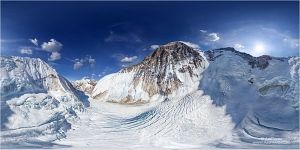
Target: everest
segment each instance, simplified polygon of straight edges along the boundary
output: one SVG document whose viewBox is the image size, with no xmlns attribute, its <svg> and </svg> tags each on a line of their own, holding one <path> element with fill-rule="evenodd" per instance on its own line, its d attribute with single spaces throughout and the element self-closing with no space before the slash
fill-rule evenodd
<svg viewBox="0 0 300 150">
<path fill-rule="evenodd" d="M 204 51 L 193 47 L 187 42 L 175 41 L 160 46 L 140 62 L 134 65 L 124 68 L 117 72 L 105 76 L 98 81 L 87 78 L 72 82 L 63 77 L 45 62 L 38 58 L 17 57 L 15 56 L 1 57 L 0 79 L 1 87 L 1 146 L 5 148 L 65 148 L 76 149 L 91 148 L 116 149 L 120 148 L 155 149 L 159 148 L 174 149 L 231 148 L 299 148 L 299 72 L 300 57 L 274 57 L 265 55 L 257 57 L 236 50 L 230 47 Z"/>
</svg>

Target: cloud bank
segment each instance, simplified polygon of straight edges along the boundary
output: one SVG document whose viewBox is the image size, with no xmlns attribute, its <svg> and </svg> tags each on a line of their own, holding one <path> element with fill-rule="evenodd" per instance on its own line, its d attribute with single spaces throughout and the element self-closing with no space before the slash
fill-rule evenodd
<svg viewBox="0 0 300 150">
<path fill-rule="evenodd" d="M 121 62 L 126 63 L 131 63 L 135 61 L 138 57 L 136 56 L 128 57 L 126 56 L 120 60 Z"/>
</svg>

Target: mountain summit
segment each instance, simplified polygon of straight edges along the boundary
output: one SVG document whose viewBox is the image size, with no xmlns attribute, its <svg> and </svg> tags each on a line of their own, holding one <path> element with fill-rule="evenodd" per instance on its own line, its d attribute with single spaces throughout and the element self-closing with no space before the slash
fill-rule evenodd
<svg viewBox="0 0 300 150">
<path fill-rule="evenodd" d="M 197 89 L 197 84 L 200 78 L 200 74 L 208 65 L 203 53 L 189 46 L 183 42 L 171 42 L 156 49 L 153 53 L 148 56 L 139 64 L 129 67 L 123 69 L 119 72 L 105 77 L 98 82 L 92 94 L 93 98 L 100 100 L 130 104 L 135 103 L 143 103 L 172 97 L 177 96 L 184 95 Z M 119 88 L 112 88 L 114 87 L 121 87 Z"/>
</svg>

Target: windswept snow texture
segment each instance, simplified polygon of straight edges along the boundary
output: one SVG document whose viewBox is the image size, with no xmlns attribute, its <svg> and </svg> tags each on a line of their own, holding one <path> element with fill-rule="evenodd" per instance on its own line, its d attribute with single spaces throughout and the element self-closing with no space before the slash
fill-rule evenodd
<svg viewBox="0 0 300 150">
<path fill-rule="evenodd" d="M 199 88 L 203 90 L 205 94 L 210 95 L 213 101 L 216 106 L 226 106 L 226 113 L 230 115 L 235 125 L 235 132 L 237 132 L 241 141 L 250 143 L 273 144 L 299 144 L 299 57 L 283 58 L 276 58 L 268 56 L 262 56 L 256 58 L 244 53 L 239 52 L 231 48 L 226 48 L 206 52 L 209 61 L 209 66 L 203 75 Z"/>
<path fill-rule="evenodd" d="M 3 121 L 1 133 L 1 143 L 3 148 L 53 148 L 76 149 L 188 149 L 235 148 L 271 148 L 275 149 L 294 148 L 299 148 L 299 67 L 300 57 L 278 58 L 268 56 L 254 57 L 248 54 L 239 52 L 230 47 L 203 52 L 185 42 L 171 42 L 158 48 L 140 63 L 104 77 L 93 88 L 87 80 L 78 81 L 75 86 L 90 96 L 89 101 L 65 79 L 57 74 L 54 70 L 41 60 L 17 57 L 1 58 L 1 121 Z M 91 95 L 87 90 L 93 89 Z"/>
<path fill-rule="evenodd" d="M 24 148 L 35 148 L 43 147 L 45 142 L 49 142 L 66 137 L 65 132 L 71 128 L 71 122 L 77 118 L 77 113 L 83 111 L 89 104 L 87 97 L 83 93 L 76 90 L 67 80 L 62 77 L 51 67 L 40 59 L 16 57 L 0 57 L 1 65 L 1 81 L 0 79 L 1 87 L 1 146 L 4 148 L 9 148 L 10 146 Z"/>
</svg>

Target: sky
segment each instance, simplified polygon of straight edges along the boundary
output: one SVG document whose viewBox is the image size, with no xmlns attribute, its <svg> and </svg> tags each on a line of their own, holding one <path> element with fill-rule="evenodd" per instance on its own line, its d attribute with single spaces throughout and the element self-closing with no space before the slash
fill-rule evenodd
<svg viewBox="0 0 300 150">
<path fill-rule="evenodd" d="M 1 56 L 23 56 L 43 59 L 61 74 L 72 81 L 86 77 L 98 79 L 110 73 L 116 72 L 122 68 L 139 62 L 159 46 L 172 41 L 184 41 L 193 43 L 195 47 L 203 51 L 225 47 L 233 47 L 240 51 L 248 53 L 254 56 L 269 55 L 278 57 L 299 56 L 299 2 L 260 2 L 256 1 L 248 2 L 223 2 L 219 1 L 209 2 L 133 2 L 102 2 L 98 1 L 88 2 L 5 2 L 1 1 Z"/>
</svg>

